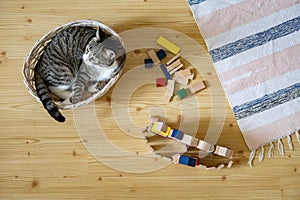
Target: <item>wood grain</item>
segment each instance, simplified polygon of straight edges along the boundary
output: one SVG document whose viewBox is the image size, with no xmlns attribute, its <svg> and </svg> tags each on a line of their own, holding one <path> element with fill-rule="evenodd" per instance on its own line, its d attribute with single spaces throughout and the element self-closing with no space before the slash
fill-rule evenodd
<svg viewBox="0 0 300 200">
<path fill-rule="evenodd" d="M 86 150 L 84 142 L 79 137 L 72 109 L 63 111 L 67 119 L 67 123 L 59 124 L 51 119 L 42 107 L 26 90 L 21 72 L 24 58 L 38 39 L 54 28 L 68 22 L 80 19 L 94 19 L 102 21 L 118 32 L 143 27 L 155 27 L 171 29 L 181 32 L 192 38 L 203 47 L 204 51 L 199 57 L 203 65 L 208 71 L 207 77 L 208 89 L 210 82 L 217 79 L 203 41 L 186 2 L 181 0 L 129 0 L 117 1 L 101 0 L 73 1 L 1 0 L 0 5 L 0 131 L 0 198 L 5 199 L 299 199 L 300 173 L 299 175 L 300 149 L 295 137 L 293 136 L 295 151 L 286 151 L 286 156 L 279 156 L 276 148 L 275 157 L 270 159 L 266 158 L 262 163 L 254 162 L 255 167 L 251 168 L 246 165 L 249 153 L 223 92 L 213 94 L 221 108 L 225 104 L 226 116 L 221 136 L 218 140 L 218 144 L 230 147 L 235 151 L 233 168 L 216 171 L 208 171 L 172 164 L 159 170 L 146 173 L 130 173 L 116 170 L 100 162 Z M 180 111 L 179 103 L 176 99 L 169 103 L 164 103 L 164 90 L 150 84 L 137 89 L 132 95 L 128 104 L 129 113 L 133 121 L 142 127 L 147 123 L 150 106 L 159 105 L 166 108 L 170 125 L 178 126 L 180 122 L 185 119 Z M 116 145 L 129 152 L 140 154 L 148 151 L 147 145 L 140 139 L 132 137 L 121 130 L 115 122 L 111 104 L 115 101 L 112 90 L 95 102 L 96 115 L 108 139 Z M 209 90 L 203 90 L 196 98 L 201 101 L 200 107 L 201 117 L 198 133 L 199 138 L 204 137 L 209 125 L 212 109 Z M 125 73 L 135 66 L 142 64 L 148 49 L 142 49 L 128 53 L 128 59 L 125 69 Z M 113 155 L 110 159 L 117 161 L 121 159 Z M 134 165 L 134 160 L 127 165 Z M 204 76 L 198 75 L 199 80 Z M 288 142 L 284 141 L 286 147 Z"/>
</svg>

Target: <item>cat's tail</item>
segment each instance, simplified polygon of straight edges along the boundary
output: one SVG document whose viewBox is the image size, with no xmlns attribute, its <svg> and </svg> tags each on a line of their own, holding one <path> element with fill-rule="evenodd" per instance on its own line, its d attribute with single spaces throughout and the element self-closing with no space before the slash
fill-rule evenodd
<svg viewBox="0 0 300 200">
<path fill-rule="evenodd" d="M 45 83 L 41 76 L 40 77 L 39 73 L 35 73 L 35 83 L 37 94 L 41 101 L 44 107 L 53 118 L 59 122 L 63 122 L 65 121 L 65 117 L 60 113 L 57 107 L 50 96 L 48 88 Z"/>
</svg>

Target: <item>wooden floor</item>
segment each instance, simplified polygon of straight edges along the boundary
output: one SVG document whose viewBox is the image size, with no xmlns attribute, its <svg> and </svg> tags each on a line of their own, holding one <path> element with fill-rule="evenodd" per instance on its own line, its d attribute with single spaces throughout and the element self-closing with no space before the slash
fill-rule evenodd
<svg viewBox="0 0 300 200">
<path fill-rule="evenodd" d="M 198 78 L 210 83 L 218 80 L 210 61 L 204 43 L 185 0 L 125 0 L 119 1 L 101 0 L 73 1 L 1 0 L 0 5 L 0 152 L 0 199 L 273 199 L 300 199 L 300 145 L 295 141 L 295 151 L 286 151 L 286 156 L 281 156 L 276 152 L 274 158 L 266 158 L 261 164 L 255 159 L 253 168 L 247 166 L 249 152 L 247 148 L 219 83 L 219 93 L 210 93 L 209 87 L 195 97 L 200 103 L 200 119 L 199 138 L 204 137 L 210 123 L 210 118 L 213 109 L 211 105 L 211 98 L 216 99 L 225 118 L 221 136 L 217 143 L 231 148 L 235 151 L 233 168 L 211 171 L 171 164 L 156 170 L 156 163 L 164 163 L 158 158 L 141 164 L 134 159 L 118 164 L 124 159 L 122 155 L 110 155 L 110 148 L 105 152 L 102 148 L 92 150 L 96 155 L 89 153 L 85 147 L 90 145 L 83 134 L 96 132 L 87 124 L 78 124 L 78 114 L 93 108 L 97 120 L 106 136 L 105 139 L 131 154 L 139 155 L 148 151 L 148 147 L 141 139 L 128 135 L 116 124 L 115 119 L 125 114 L 112 111 L 113 105 L 121 104 L 116 97 L 121 93 L 115 94 L 113 89 L 95 102 L 95 107 L 88 106 L 81 109 L 62 111 L 68 120 L 63 124 L 59 124 L 52 120 L 37 101 L 28 93 L 23 83 L 22 68 L 24 58 L 38 39 L 54 28 L 68 22 L 80 19 L 95 19 L 105 22 L 118 32 L 145 27 L 165 28 L 178 31 L 192 38 L 201 46 L 203 50 L 198 59 L 206 74 L 198 74 Z M 180 102 L 175 99 L 169 104 L 163 102 L 164 89 L 156 87 L 153 83 L 139 88 L 133 92 L 128 105 L 128 112 L 133 122 L 141 126 L 146 125 L 151 106 L 158 105 L 166 109 L 170 125 L 177 126 L 185 118 L 180 109 Z M 128 60 L 125 67 L 125 73 L 142 64 L 148 49 L 138 49 L 128 53 Z M 137 173 L 129 173 L 134 167 L 138 169 Z M 126 85 L 122 91 L 126 95 Z M 102 163 L 97 158 L 104 158 Z"/>
</svg>

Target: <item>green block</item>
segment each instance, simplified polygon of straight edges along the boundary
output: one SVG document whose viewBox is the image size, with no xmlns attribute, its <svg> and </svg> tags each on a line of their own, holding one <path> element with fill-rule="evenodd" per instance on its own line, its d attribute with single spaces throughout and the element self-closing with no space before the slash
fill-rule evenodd
<svg viewBox="0 0 300 200">
<path fill-rule="evenodd" d="M 187 93 L 185 89 L 184 88 L 180 90 L 177 92 L 177 96 L 181 99 L 185 99 L 183 98 L 187 97 L 188 94 Z"/>
</svg>

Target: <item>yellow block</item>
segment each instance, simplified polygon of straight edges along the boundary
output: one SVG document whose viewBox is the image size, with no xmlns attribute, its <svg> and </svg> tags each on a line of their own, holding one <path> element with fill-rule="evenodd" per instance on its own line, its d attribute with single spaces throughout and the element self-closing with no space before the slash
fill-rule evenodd
<svg viewBox="0 0 300 200">
<path fill-rule="evenodd" d="M 168 50 L 172 53 L 174 54 L 178 54 L 178 53 L 180 50 L 180 48 L 168 40 L 162 36 L 160 36 L 157 41 L 158 44 L 162 46 Z"/>
</svg>

